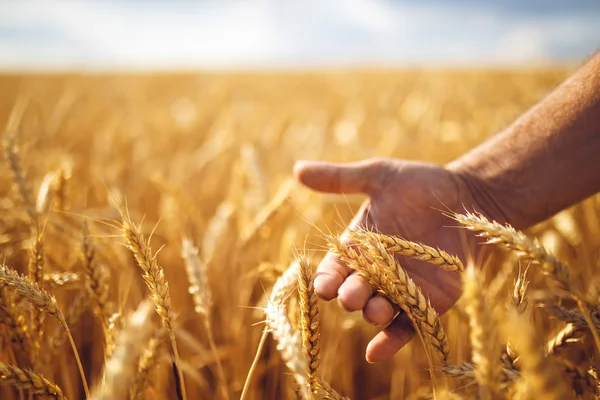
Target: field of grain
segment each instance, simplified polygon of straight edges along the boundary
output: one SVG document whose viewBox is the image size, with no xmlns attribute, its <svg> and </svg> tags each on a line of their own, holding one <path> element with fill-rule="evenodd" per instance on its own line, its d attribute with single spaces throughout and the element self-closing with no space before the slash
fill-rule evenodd
<svg viewBox="0 0 600 400">
<path fill-rule="evenodd" d="M 295 159 L 318 159 L 343 162 L 373 157 L 395 157 L 446 164 L 506 126 L 568 75 L 565 70 L 495 71 L 391 71 L 353 72 L 104 76 L 0 76 L 0 122 L 4 147 L 0 177 L 0 253 L 3 266 L 0 272 L 1 399 L 27 399 L 29 391 L 46 393 L 59 390 L 26 371 L 30 369 L 57 385 L 67 399 L 79 399 L 85 396 L 75 354 L 79 356 L 93 398 L 177 399 L 186 393 L 188 399 L 236 399 L 240 396 L 266 324 L 264 310 L 274 282 L 299 255 L 305 255 L 315 268 L 327 248 L 326 234 L 339 234 L 364 199 L 360 196 L 323 195 L 309 191 L 292 181 L 291 172 Z M 551 283 L 534 265 L 529 268 L 528 308 L 534 325 L 513 324 L 518 349 L 535 351 L 571 321 L 578 331 L 557 353 L 536 362 L 534 357 L 514 360 L 514 373 L 523 372 L 529 395 L 543 389 L 545 371 L 558 371 L 572 397 L 594 398 L 596 350 L 586 321 L 597 323 L 598 294 L 594 291 L 600 252 L 600 197 L 591 198 L 527 232 L 571 268 L 572 280 L 582 292 L 580 299 L 593 311 L 583 323 L 572 300 L 549 288 Z M 468 370 L 464 379 L 448 378 L 439 363 L 428 361 L 419 339 L 400 351 L 392 361 L 370 365 L 364 359 L 365 346 L 378 329 L 363 321 L 360 314 L 346 314 L 335 301 L 320 304 L 320 365 L 317 375 L 339 393 L 352 399 L 425 398 L 436 387 L 440 399 L 445 388 L 465 398 L 475 398 L 483 377 Z M 247 399 L 291 399 L 302 394 L 271 336 L 267 336 L 248 387 Z M 471 361 L 469 317 L 505 312 L 479 306 L 477 294 L 489 290 L 479 278 L 468 275 L 470 303 L 460 302 L 440 320 L 449 342 L 450 365 Z M 499 250 L 479 276 L 495 285 L 495 304 L 511 300 L 518 271 L 529 264 Z M 296 290 L 286 293 L 288 319 L 296 329 L 301 320 Z M 492 338 L 481 334 L 483 351 L 497 347 L 507 333 L 503 329 L 497 343 L 484 343 Z M 191 283 L 186 270 L 186 262 L 200 274 Z M 157 313 L 148 308 L 148 296 L 157 303 Z M 504 322 L 526 318 L 508 313 Z M 65 327 L 72 333 L 74 351 Z M 496 385 L 510 385 L 501 377 Z"/>
</svg>

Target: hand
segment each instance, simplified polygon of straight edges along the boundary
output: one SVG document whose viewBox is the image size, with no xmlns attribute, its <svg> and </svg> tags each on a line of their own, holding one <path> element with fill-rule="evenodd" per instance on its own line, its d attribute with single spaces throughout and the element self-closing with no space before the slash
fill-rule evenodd
<svg viewBox="0 0 600 400">
<path fill-rule="evenodd" d="M 295 178 L 308 187 L 321 192 L 334 193 L 362 193 L 369 196 L 347 229 L 353 229 L 359 226 L 372 227 L 386 234 L 401 236 L 409 240 L 419 241 L 431 246 L 438 247 L 464 260 L 466 247 L 464 230 L 451 227 L 453 221 L 441 213 L 440 209 L 462 212 L 464 207 L 477 209 L 467 185 L 454 173 L 442 167 L 432 164 L 390 159 L 373 159 L 344 165 L 321 162 L 298 161 L 294 167 Z M 395 311 L 391 303 L 379 295 L 373 296 L 374 291 L 361 277 L 329 252 L 319 266 L 315 280 L 315 290 L 322 299 L 330 300 L 338 296 L 341 306 L 348 311 L 362 310 L 365 320 L 377 325 L 389 325 L 371 340 L 366 351 L 367 362 L 383 361 L 390 358 L 412 338 L 413 332 L 409 319 L 403 313 L 392 322 Z M 454 273 L 442 270 L 433 265 L 410 259 L 398 258 L 408 274 L 423 291 L 439 314 L 445 313 L 457 300 L 461 293 L 460 278 Z"/>
</svg>

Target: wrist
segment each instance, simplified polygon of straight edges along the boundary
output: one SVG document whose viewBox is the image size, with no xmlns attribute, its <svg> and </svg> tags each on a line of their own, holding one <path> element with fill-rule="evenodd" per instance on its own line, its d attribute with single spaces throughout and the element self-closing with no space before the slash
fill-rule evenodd
<svg viewBox="0 0 600 400">
<path fill-rule="evenodd" d="M 517 216 L 510 212 L 509 200 L 505 194 L 510 192 L 497 187 L 489 180 L 479 174 L 477 170 L 469 168 L 456 161 L 445 166 L 456 178 L 462 190 L 466 193 L 465 198 L 470 199 L 472 204 L 464 204 L 467 210 L 479 212 L 489 219 L 503 224 L 507 223 L 519 228 L 523 225 Z"/>
</svg>

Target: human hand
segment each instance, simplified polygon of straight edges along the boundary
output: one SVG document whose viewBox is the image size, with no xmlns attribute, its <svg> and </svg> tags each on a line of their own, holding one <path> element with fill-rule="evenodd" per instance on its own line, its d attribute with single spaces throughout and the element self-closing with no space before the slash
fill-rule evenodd
<svg viewBox="0 0 600 400">
<path fill-rule="evenodd" d="M 463 231 L 449 227 L 451 221 L 438 210 L 443 207 L 448 210 L 460 212 L 464 207 L 477 208 L 467 184 L 458 175 L 443 167 L 432 164 L 392 159 L 371 159 L 349 164 L 335 164 L 324 162 L 300 161 L 294 167 L 294 174 L 297 180 L 313 190 L 330 193 L 362 193 L 370 196 L 348 226 L 349 230 L 361 227 L 371 227 L 385 234 L 401 236 L 409 240 L 422 242 L 433 247 L 438 247 L 464 260 L 466 248 Z M 375 325 L 389 325 L 373 338 L 367 347 L 366 358 L 368 362 L 379 362 L 390 358 L 412 339 L 413 331 L 410 321 L 404 313 L 392 321 L 395 311 L 391 303 L 379 295 L 374 295 L 372 287 L 355 272 L 344 264 L 332 253 L 328 253 L 318 267 L 314 285 L 318 295 L 327 301 L 338 297 L 342 307 L 348 311 L 362 310 L 364 318 Z M 411 259 L 399 257 L 401 264 L 413 280 L 423 291 L 439 314 L 445 313 L 457 300 L 461 293 L 460 278 L 454 273 L 442 270 L 433 265 Z"/>
</svg>

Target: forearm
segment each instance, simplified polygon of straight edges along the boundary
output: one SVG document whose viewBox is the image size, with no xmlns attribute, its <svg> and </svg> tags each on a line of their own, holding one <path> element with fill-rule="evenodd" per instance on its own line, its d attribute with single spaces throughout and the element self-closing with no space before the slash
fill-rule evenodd
<svg viewBox="0 0 600 400">
<path fill-rule="evenodd" d="M 507 129 L 447 166 L 462 177 L 479 205 L 495 218 L 503 222 L 508 222 L 518 228 L 524 228 L 547 218 L 559 211 L 586 198 L 600 190 L 600 52 L 548 96 L 517 120 Z"/>
</svg>

